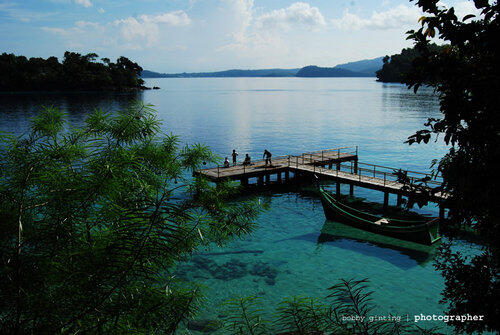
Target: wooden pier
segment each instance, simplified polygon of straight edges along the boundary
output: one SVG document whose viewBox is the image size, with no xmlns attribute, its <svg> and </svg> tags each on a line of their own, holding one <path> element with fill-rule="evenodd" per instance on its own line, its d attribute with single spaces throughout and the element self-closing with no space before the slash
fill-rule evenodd
<svg viewBox="0 0 500 335">
<path fill-rule="evenodd" d="M 397 205 L 401 205 L 403 196 L 408 196 L 408 192 L 402 183 L 398 181 L 398 173 L 404 173 L 411 182 L 430 176 L 428 186 L 437 186 L 443 183 L 440 179 L 425 173 L 399 169 L 359 162 L 358 157 L 358 151 L 357 147 L 344 147 L 305 153 L 298 155 L 292 155 L 273 157 L 271 166 L 266 166 L 264 159 L 253 162 L 249 167 L 239 164 L 225 168 L 220 166 L 195 171 L 193 175 L 202 175 L 215 182 L 227 179 L 240 181 L 243 186 L 249 185 L 253 178 L 258 186 L 273 183 L 285 183 L 291 180 L 306 177 L 312 177 L 316 175 L 322 179 L 329 179 L 336 182 L 336 192 L 340 195 L 340 184 L 348 184 L 350 188 L 350 195 L 353 195 L 354 186 L 377 190 L 384 193 L 384 207 L 388 207 L 389 194 L 397 194 Z M 438 193 L 433 196 L 432 201 L 440 204 L 440 216 L 444 216 L 444 209 L 441 205 L 446 198 L 445 194 Z"/>
</svg>

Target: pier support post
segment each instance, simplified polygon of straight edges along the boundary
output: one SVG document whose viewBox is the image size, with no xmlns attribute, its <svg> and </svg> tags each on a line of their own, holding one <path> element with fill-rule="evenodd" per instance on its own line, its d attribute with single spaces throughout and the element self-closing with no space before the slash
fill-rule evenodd
<svg viewBox="0 0 500 335">
<path fill-rule="evenodd" d="M 282 174 L 283 173 L 279 172 L 277 174 L 277 180 L 280 184 L 282 180 Z"/>
<path fill-rule="evenodd" d="M 443 205 L 441 203 L 439 206 L 439 220 L 442 222 L 444 220 L 445 216 L 445 209 Z"/>
<path fill-rule="evenodd" d="M 244 186 L 248 186 L 248 178 L 242 178 L 241 181 L 241 185 Z"/>
<path fill-rule="evenodd" d="M 350 196 L 353 196 L 354 192 L 354 185 L 352 184 L 348 185 L 350 186 L 349 193 Z"/>
<path fill-rule="evenodd" d="M 397 205 L 399 208 L 402 204 L 402 196 L 401 194 L 397 194 Z"/>
<path fill-rule="evenodd" d="M 331 162 L 328 166 L 330 170 L 331 168 L 332 170 L 333 165 Z"/>
<path fill-rule="evenodd" d="M 384 197 L 383 210 L 386 211 L 388 207 L 389 198 L 389 194 L 388 192 L 384 192 Z"/>
<path fill-rule="evenodd" d="M 264 185 L 263 184 L 263 176 L 258 176 L 257 179 L 257 184 L 260 186 Z"/>
<path fill-rule="evenodd" d="M 267 173 L 265 175 L 265 180 L 266 184 L 269 184 L 270 182 L 270 175 L 271 174 Z"/>
<path fill-rule="evenodd" d="M 340 195 L 340 182 L 337 181 L 336 184 L 336 196 L 339 197 Z"/>
<path fill-rule="evenodd" d="M 340 162 L 336 164 L 336 170 L 340 170 L 341 168 L 341 163 Z"/>
<path fill-rule="evenodd" d="M 358 161 L 356 158 L 354 161 L 354 174 L 357 174 L 358 172 Z"/>
<path fill-rule="evenodd" d="M 289 181 L 290 176 L 289 178 L 289 172 L 287 169 L 285 172 L 285 181 Z"/>
</svg>

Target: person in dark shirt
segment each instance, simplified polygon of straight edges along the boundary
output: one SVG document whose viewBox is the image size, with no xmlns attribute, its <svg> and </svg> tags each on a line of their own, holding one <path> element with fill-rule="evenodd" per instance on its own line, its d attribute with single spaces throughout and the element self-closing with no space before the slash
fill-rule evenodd
<svg viewBox="0 0 500 335">
<path fill-rule="evenodd" d="M 226 168 L 228 168 L 230 166 L 228 158 L 229 157 L 225 157 L 224 165 L 222 165 Z"/>
<path fill-rule="evenodd" d="M 246 166 L 251 165 L 251 159 L 249 155 L 247 153 L 243 162 L 243 166 L 244 165 Z"/>
<path fill-rule="evenodd" d="M 266 167 L 268 165 L 272 165 L 271 159 L 272 155 L 266 148 L 263 155 L 263 158 L 265 158 L 265 163 Z"/>
<path fill-rule="evenodd" d="M 235 150 L 234 148 L 232 154 L 232 159 L 233 165 L 236 165 L 237 161 L 237 158 L 238 154 Z"/>
</svg>

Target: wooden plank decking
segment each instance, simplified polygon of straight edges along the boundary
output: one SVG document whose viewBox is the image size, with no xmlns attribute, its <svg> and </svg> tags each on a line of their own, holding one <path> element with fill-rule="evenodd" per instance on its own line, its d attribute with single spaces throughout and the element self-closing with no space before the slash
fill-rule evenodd
<svg viewBox="0 0 500 335">
<path fill-rule="evenodd" d="M 272 159 L 272 166 L 265 166 L 265 160 L 258 160 L 254 162 L 249 166 L 245 166 L 241 164 L 225 168 L 221 166 L 195 171 L 194 175 L 203 175 L 214 181 L 228 178 L 232 180 L 240 180 L 243 178 L 249 178 L 256 177 L 268 174 L 272 174 L 289 170 L 290 165 L 296 164 L 305 165 L 325 165 L 334 164 L 340 162 L 353 161 L 357 160 L 357 151 L 356 147 L 345 147 L 325 150 L 315 152 L 305 153 L 299 156 L 280 156 Z"/>
<path fill-rule="evenodd" d="M 337 192 L 340 192 L 340 183 L 349 184 L 352 195 L 354 186 L 362 187 L 381 191 L 385 193 L 384 202 L 387 202 L 388 193 L 397 194 L 399 204 L 401 196 L 408 195 L 403 183 L 399 182 L 397 176 L 398 172 L 406 175 L 411 182 L 429 176 L 428 186 L 432 187 L 440 185 L 442 180 L 425 173 L 396 169 L 377 165 L 358 162 L 358 152 L 357 147 L 343 147 L 307 153 L 295 156 L 291 155 L 272 158 L 272 166 L 266 166 L 264 160 L 255 161 L 251 166 L 235 165 L 227 168 L 217 167 L 195 171 L 193 175 L 203 175 L 216 182 L 224 179 L 239 180 L 246 186 L 249 182 L 249 178 L 257 177 L 257 184 L 261 185 L 270 182 L 270 176 L 275 175 L 278 182 L 290 180 L 290 171 L 295 176 L 311 176 L 316 175 L 323 179 L 329 179 L 337 182 Z M 447 198 L 445 194 L 437 193 L 431 201 L 440 203 Z M 284 172 L 284 178 L 281 177 Z"/>
</svg>

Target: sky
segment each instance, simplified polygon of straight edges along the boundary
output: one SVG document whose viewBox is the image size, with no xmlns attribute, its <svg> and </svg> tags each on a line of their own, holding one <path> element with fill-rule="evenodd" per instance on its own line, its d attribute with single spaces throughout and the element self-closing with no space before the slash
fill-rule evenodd
<svg viewBox="0 0 500 335">
<path fill-rule="evenodd" d="M 406 40 L 405 31 L 419 28 L 418 19 L 423 15 L 412 1 L 404 0 L 320 0 L 298 1 L 272 0 L 26 0 L 18 1 L 0 0 L 0 51 L 30 57 L 44 57 L 55 56 L 61 58 L 66 50 L 82 53 L 96 52 L 100 57 L 115 59 L 120 56 L 125 56 L 138 63 L 145 69 L 166 73 L 212 71 L 231 69 L 298 68 L 308 65 L 333 66 L 346 62 L 372 58 L 399 53 L 402 48 L 413 46 L 411 42 Z M 446 0 L 441 5 L 454 7 L 459 17 L 476 11 L 471 0 Z"/>
</svg>

